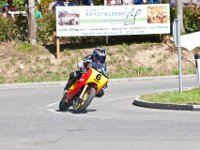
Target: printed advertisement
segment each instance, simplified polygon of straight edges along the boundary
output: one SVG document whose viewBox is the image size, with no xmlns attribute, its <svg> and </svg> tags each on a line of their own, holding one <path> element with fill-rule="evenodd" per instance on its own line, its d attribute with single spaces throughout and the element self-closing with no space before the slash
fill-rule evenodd
<svg viewBox="0 0 200 150">
<path fill-rule="evenodd" d="M 170 33 L 170 19 L 169 4 L 157 4 L 155 5 L 134 5 L 112 6 L 76 6 L 56 7 L 56 32 L 58 37 L 75 36 L 108 36 L 129 35 L 133 35 L 156 34 L 165 34 Z"/>
</svg>

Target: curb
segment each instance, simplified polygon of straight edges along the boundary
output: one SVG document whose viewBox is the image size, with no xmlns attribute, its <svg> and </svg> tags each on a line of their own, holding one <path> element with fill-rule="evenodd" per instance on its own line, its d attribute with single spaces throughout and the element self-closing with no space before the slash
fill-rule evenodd
<svg viewBox="0 0 200 150">
<path fill-rule="evenodd" d="M 170 76 L 157 76 L 143 77 L 128 78 L 124 78 L 110 79 L 109 83 L 110 82 L 116 82 L 114 81 L 120 82 L 124 82 L 139 81 L 157 80 L 158 78 L 158 80 L 173 79 L 177 79 L 180 77 L 177 75 L 172 75 Z M 184 79 L 191 78 L 193 78 L 197 76 L 194 74 L 190 74 L 192 75 L 182 75 L 183 80 Z"/>
<path fill-rule="evenodd" d="M 53 86 L 57 86 L 66 84 L 66 82 L 62 81 L 58 81 L 60 82 L 35 82 L 19 83 L 12 83 L 4 84 L 0 84 L 0 89 L 4 89 L 17 88 L 21 88 L 36 87 L 40 87 Z"/>
<path fill-rule="evenodd" d="M 184 104 L 168 104 L 160 103 L 150 102 L 138 99 L 138 97 L 134 99 L 133 104 L 133 105 L 141 107 L 156 109 L 160 109 L 175 110 L 181 110 L 196 111 L 200 111 L 200 105 Z"/>
<path fill-rule="evenodd" d="M 67 79 L 66 81 L 62 81 L 48 82 L 35 82 L 19 83 L 14 83 L 0 84 L 0 89 L 16 88 L 20 88 L 37 87 L 53 86 L 57 86 L 64 85 L 67 83 Z M 112 83 L 117 82 L 124 82 L 122 83 L 126 82 L 141 81 L 155 80 L 160 79 L 158 80 L 173 79 L 178 79 L 178 76 L 176 75 L 172 75 L 174 76 L 160 76 L 148 77 L 144 77 L 128 78 L 124 78 L 110 79 L 109 83 L 110 82 Z M 190 78 L 195 77 L 195 75 L 183 75 L 182 78 Z"/>
</svg>

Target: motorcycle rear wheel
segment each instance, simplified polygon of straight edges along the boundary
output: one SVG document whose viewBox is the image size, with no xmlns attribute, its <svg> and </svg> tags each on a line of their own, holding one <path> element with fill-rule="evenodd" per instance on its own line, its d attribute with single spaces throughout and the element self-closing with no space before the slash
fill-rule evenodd
<svg viewBox="0 0 200 150">
<path fill-rule="evenodd" d="M 80 98 L 74 103 L 73 108 L 73 112 L 75 113 L 79 113 L 84 112 L 95 96 L 96 95 L 96 91 L 93 87 L 89 87 L 86 91 L 83 96 L 85 98 L 81 99 Z"/>
<path fill-rule="evenodd" d="M 67 111 L 70 106 L 72 105 L 70 104 L 65 101 L 65 96 L 63 96 L 59 104 L 59 110 L 62 111 Z"/>
</svg>

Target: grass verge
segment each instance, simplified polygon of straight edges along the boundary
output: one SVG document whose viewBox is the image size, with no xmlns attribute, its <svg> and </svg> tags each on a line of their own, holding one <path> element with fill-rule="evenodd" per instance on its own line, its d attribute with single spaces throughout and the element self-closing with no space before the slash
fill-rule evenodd
<svg viewBox="0 0 200 150">
<path fill-rule="evenodd" d="M 160 93 L 148 94 L 140 96 L 140 99 L 147 101 L 160 103 L 169 104 L 195 104 L 199 105 L 200 103 L 200 88 L 195 88 L 193 89 L 181 92 L 168 92 Z"/>
</svg>

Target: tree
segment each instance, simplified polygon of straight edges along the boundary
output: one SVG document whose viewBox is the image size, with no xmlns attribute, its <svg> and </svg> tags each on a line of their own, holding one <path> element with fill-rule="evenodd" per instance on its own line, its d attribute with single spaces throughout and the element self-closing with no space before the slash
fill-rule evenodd
<svg viewBox="0 0 200 150">
<path fill-rule="evenodd" d="M 32 45 L 33 43 L 33 45 L 37 43 L 36 40 L 36 26 L 35 11 L 35 0 L 28 0 L 28 38 L 31 43 Z"/>
<path fill-rule="evenodd" d="M 180 27 L 181 33 L 185 33 L 185 31 L 183 23 L 183 7 L 182 0 L 176 0 L 176 7 L 177 15 L 177 19 L 180 19 Z"/>
</svg>

